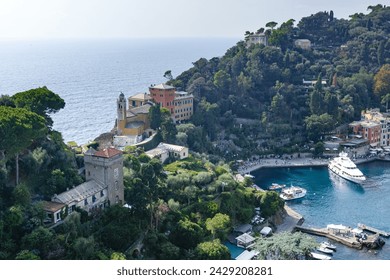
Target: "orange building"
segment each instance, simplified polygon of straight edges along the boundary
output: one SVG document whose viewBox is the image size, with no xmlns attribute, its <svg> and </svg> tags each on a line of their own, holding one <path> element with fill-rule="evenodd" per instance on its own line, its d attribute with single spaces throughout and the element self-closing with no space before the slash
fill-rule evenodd
<svg viewBox="0 0 390 280">
<path fill-rule="evenodd" d="M 361 135 L 363 138 L 368 140 L 370 145 L 374 147 L 378 146 L 380 144 L 382 127 L 380 123 L 369 121 L 355 121 L 357 122 L 353 122 L 349 125 L 352 129 L 354 134 L 357 135 Z"/>
<path fill-rule="evenodd" d="M 176 89 L 173 87 L 166 84 L 160 84 L 153 86 L 149 87 L 150 95 L 150 96 L 154 101 L 155 103 L 160 104 L 161 107 L 169 109 L 169 110 L 172 116 L 174 114 L 174 110 L 175 104 L 174 105 L 175 93 Z"/>
<path fill-rule="evenodd" d="M 150 96 L 156 104 L 160 104 L 161 107 L 169 109 L 172 118 L 174 122 L 179 123 L 183 121 L 189 120 L 193 114 L 193 95 L 186 92 L 180 91 L 176 91 L 176 88 L 165 84 L 160 84 L 153 86 L 149 87 Z"/>
</svg>

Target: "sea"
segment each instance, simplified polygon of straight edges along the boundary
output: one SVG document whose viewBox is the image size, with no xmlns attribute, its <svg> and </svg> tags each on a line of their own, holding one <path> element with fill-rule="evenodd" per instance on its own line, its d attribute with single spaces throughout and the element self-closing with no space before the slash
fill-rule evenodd
<svg viewBox="0 0 390 280">
<path fill-rule="evenodd" d="M 111 131 L 114 126 L 116 115 L 116 100 L 122 91 L 126 97 L 142 92 L 148 92 L 148 87 L 153 84 L 157 84 L 168 81 L 163 76 L 167 70 L 171 70 L 174 77 L 189 69 L 195 61 L 201 58 L 210 58 L 223 56 L 227 50 L 238 42 L 239 38 L 150 38 L 143 39 L 71 40 L 38 40 L 24 41 L 18 40 L 0 41 L 0 95 L 11 95 L 34 88 L 45 86 L 62 97 L 66 103 L 66 107 L 52 116 L 54 123 L 53 128 L 61 132 L 65 141 L 75 141 L 79 144 L 85 144 L 97 137 L 102 133 Z"/>
<path fill-rule="evenodd" d="M 113 128 L 116 117 L 116 100 L 122 91 L 127 97 L 140 92 L 147 92 L 149 85 L 167 82 L 163 75 L 169 69 L 175 77 L 192 66 L 192 63 L 203 57 L 208 59 L 224 55 L 227 50 L 238 42 L 240 38 L 156 38 L 151 39 L 83 40 L 21 41 L 0 41 L 0 94 L 11 95 L 34 88 L 45 86 L 62 97 L 66 103 L 66 107 L 52 116 L 54 123 L 53 128 L 61 132 L 65 141 L 75 141 L 79 144 L 84 144 Z M 262 169 L 252 173 L 256 176 L 256 183 L 265 188 L 273 183 L 300 185 L 308 190 L 307 196 L 302 201 L 287 203 L 305 218 L 304 226 L 323 227 L 330 223 L 354 226 L 359 222 L 385 230 L 390 232 L 390 163 L 375 162 L 364 164 L 359 166 L 369 179 L 362 187 L 341 179 L 331 177 L 326 168 L 290 168 Z M 388 243 L 379 251 L 356 250 L 339 245 L 332 259 L 356 259 L 365 260 L 390 259 L 390 240 L 384 240 Z"/>
<path fill-rule="evenodd" d="M 301 186 L 307 190 L 306 196 L 300 200 L 286 202 L 291 208 L 303 216 L 305 220 L 303 226 L 307 227 L 324 228 L 329 224 L 340 224 L 354 228 L 360 223 L 379 229 L 390 232 L 390 162 L 377 161 L 357 165 L 367 178 L 366 182 L 360 185 L 350 182 L 328 171 L 327 167 L 305 167 L 283 168 L 263 168 L 251 173 L 255 178 L 256 184 L 260 187 L 266 189 L 274 183 Z M 330 240 L 333 244 L 337 245 L 337 251 L 333 255 L 332 259 L 337 260 L 390 260 L 390 238 L 382 238 L 386 243 L 380 250 L 356 250 Z M 319 241 L 327 240 L 325 238 L 312 236 Z"/>
</svg>

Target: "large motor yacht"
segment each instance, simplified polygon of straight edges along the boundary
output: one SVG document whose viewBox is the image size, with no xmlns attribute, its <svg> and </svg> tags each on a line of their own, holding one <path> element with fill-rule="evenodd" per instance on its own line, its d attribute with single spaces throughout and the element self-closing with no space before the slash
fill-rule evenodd
<svg viewBox="0 0 390 280">
<path fill-rule="evenodd" d="M 329 170 L 330 170 L 341 177 L 345 179 L 356 183 L 359 184 L 366 180 L 366 178 L 363 174 L 356 166 L 354 162 L 349 158 L 347 153 L 343 152 L 341 152 L 338 157 L 336 157 L 329 162 L 328 166 Z"/>
</svg>

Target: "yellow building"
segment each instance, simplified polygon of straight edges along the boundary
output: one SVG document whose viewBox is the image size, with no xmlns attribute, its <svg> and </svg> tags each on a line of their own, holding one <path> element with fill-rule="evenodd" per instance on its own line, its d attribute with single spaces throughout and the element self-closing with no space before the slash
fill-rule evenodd
<svg viewBox="0 0 390 280">
<path fill-rule="evenodd" d="M 187 120 L 191 119 L 190 118 L 193 114 L 193 95 L 186 92 L 177 92 L 175 93 L 174 106 L 174 114 L 172 115 L 175 122 L 179 122 Z"/>
<path fill-rule="evenodd" d="M 150 125 L 148 116 L 149 110 L 152 105 L 151 103 L 148 103 L 147 99 L 140 100 L 140 98 L 134 99 L 129 98 L 130 102 L 131 101 L 139 102 L 134 104 L 144 104 L 138 107 L 134 107 L 129 105 L 129 109 L 126 109 L 126 100 L 123 93 L 121 93 L 117 101 L 117 135 L 125 135 L 138 136 L 143 134 L 146 130 L 150 128 Z"/>
<path fill-rule="evenodd" d="M 129 109 L 142 106 L 152 101 L 152 99 L 149 94 L 145 93 L 139 93 L 137 94 L 132 96 L 128 98 L 128 103 Z"/>
</svg>

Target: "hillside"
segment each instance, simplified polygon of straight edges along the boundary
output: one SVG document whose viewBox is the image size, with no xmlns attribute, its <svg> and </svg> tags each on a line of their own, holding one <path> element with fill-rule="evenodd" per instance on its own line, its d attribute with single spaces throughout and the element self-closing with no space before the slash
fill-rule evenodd
<svg viewBox="0 0 390 280">
<path fill-rule="evenodd" d="M 169 82 L 173 85 L 195 95 L 196 101 L 195 113 L 192 119 L 193 126 L 187 124 L 178 126 L 178 131 L 186 134 L 188 138 L 183 140 L 183 133 L 178 139 L 179 143 L 186 144 L 196 151 L 209 153 L 231 159 L 239 157 L 246 157 L 254 153 L 289 152 L 296 151 L 310 140 L 318 141 L 321 136 L 344 124 L 360 118 L 361 110 L 370 107 L 380 107 L 385 110 L 383 99 L 384 92 L 374 90 L 374 78 L 380 69 L 390 62 L 390 7 L 378 5 L 368 7 L 369 14 L 355 13 L 348 20 L 338 19 L 333 12 L 320 12 L 301 19 L 297 24 L 293 18 L 280 24 L 273 22 L 267 24 L 268 28 L 261 28 L 255 32 L 246 31 L 244 40 L 227 50 L 224 56 L 209 59 L 202 58 L 193 63 L 193 67 Z M 255 34 L 267 35 L 268 45 L 246 43 Z M 308 39 L 312 45 L 308 48 L 297 45 L 297 39 Z M 198 141 L 191 140 L 196 131 Z"/>
</svg>

